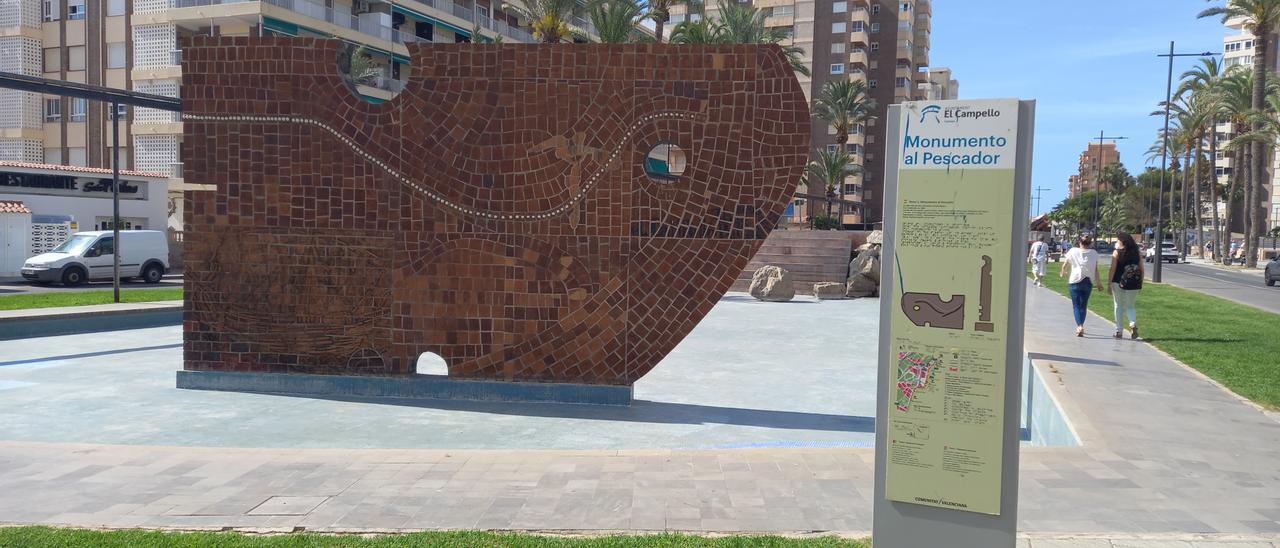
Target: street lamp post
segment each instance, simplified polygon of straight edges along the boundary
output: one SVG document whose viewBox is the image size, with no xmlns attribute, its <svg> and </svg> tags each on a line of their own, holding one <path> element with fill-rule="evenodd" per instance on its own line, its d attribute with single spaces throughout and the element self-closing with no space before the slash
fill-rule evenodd
<svg viewBox="0 0 1280 548">
<path fill-rule="evenodd" d="M 1098 138 L 1097 163 L 1094 193 L 1095 202 L 1094 205 L 1093 229 L 1095 237 L 1099 234 L 1098 224 L 1100 215 L 1100 192 L 1102 188 L 1103 154 L 1103 145 L 1105 140 L 1119 140 L 1128 139 L 1128 137 L 1120 136 L 1107 137 L 1104 131 L 1100 131 Z"/>
<path fill-rule="evenodd" d="M 1181 54 L 1174 52 L 1175 42 L 1171 40 L 1168 54 L 1159 54 L 1158 57 L 1168 57 L 1168 66 L 1166 90 L 1166 99 L 1164 103 L 1164 127 L 1161 160 L 1160 183 L 1157 196 L 1157 212 L 1153 246 L 1155 255 L 1152 273 L 1152 280 L 1157 283 L 1162 282 L 1162 270 L 1163 258 L 1161 244 L 1163 240 L 1163 197 L 1167 168 L 1171 94 L 1172 84 L 1173 62 L 1175 57 L 1206 57 L 1219 55 L 1212 52 L 1191 53 Z"/>
</svg>

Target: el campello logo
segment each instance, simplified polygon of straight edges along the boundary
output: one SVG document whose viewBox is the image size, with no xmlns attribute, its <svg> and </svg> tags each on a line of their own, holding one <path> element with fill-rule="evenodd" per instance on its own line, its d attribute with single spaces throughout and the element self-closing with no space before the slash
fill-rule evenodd
<svg viewBox="0 0 1280 548">
<path fill-rule="evenodd" d="M 932 118 L 936 124 L 956 124 L 963 120 L 977 120 L 987 118 L 998 118 L 1002 115 L 998 109 L 990 108 L 978 110 L 968 106 L 943 107 L 935 103 L 921 108 L 920 124 L 924 124 L 926 120 Z"/>
<path fill-rule="evenodd" d="M 931 113 L 935 122 L 940 122 L 938 115 L 942 110 L 941 106 L 935 104 L 933 105 L 928 105 L 922 109 L 920 122 L 922 125 Z"/>
</svg>

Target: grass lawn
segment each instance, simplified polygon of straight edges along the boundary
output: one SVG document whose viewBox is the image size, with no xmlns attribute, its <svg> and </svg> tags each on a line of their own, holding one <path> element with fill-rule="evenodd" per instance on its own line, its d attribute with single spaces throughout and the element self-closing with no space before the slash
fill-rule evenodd
<svg viewBox="0 0 1280 548">
<path fill-rule="evenodd" d="M 842 539 L 830 536 L 798 539 L 766 536 L 731 536 L 714 538 L 671 534 L 636 536 L 613 536 L 588 538 L 478 532 L 431 532 L 376 536 L 293 534 L 269 535 L 247 535 L 238 533 L 202 532 L 183 533 L 134 530 L 103 531 L 39 527 L 0 528 L 0 546 L 11 547 L 83 546 L 88 547 L 193 547 L 216 546 L 220 548 L 251 547 L 412 547 L 595 548 L 677 548 L 694 547 L 717 548 L 741 547 L 812 548 L 867 548 L 871 545 L 865 540 Z"/>
<path fill-rule="evenodd" d="M 0 310 L 10 310 L 40 308 L 104 304 L 113 303 L 113 292 L 109 290 L 95 290 L 91 291 L 69 292 L 56 291 L 13 295 L 0 295 Z M 183 300 L 183 287 L 171 287 L 169 288 L 121 290 L 121 302 L 142 302 L 176 300 Z"/>
<path fill-rule="evenodd" d="M 1270 409 L 1280 409 L 1280 315 L 1219 298 L 1165 284 L 1158 284 L 1146 281 L 1137 299 L 1137 318 L 1141 337 L 1154 346 L 1221 383 L 1234 392 Z M 1086 321 L 1086 328 L 1094 333 L 1110 333 L 1114 327 L 1113 303 L 1110 295 L 1095 290 L 1089 302 L 1089 309 L 1108 320 L 1105 324 L 1092 317 Z M 1057 275 L 1061 263 L 1049 263 L 1045 280 L 1046 287 L 1067 296 L 1067 280 Z M 1107 276 L 1106 267 L 1102 266 L 1102 276 Z"/>
</svg>

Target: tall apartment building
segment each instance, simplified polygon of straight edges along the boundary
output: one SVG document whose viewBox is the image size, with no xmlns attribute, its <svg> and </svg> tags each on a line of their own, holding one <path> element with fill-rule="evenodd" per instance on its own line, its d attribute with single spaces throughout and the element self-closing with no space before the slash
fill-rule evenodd
<svg viewBox="0 0 1280 548">
<path fill-rule="evenodd" d="M 959 81 L 953 78 L 951 69 L 943 67 L 930 67 L 928 71 L 929 86 L 927 97 L 930 100 L 951 100 L 958 99 L 959 91 Z"/>
<path fill-rule="evenodd" d="M 1069 177 L 1069 197 L 1085 192 L 1097 190 L 1097 176 L 1103 167 L 1120 162 L 1120 155 L 1115 143 L 1089 143 L 1084 151 L 1078 156 L 1078 173 Z"/>
<path fill-rule="evenodd" d="M 1253 35 L 1245 29 L 1243 21 L 1240 17 L 1226 21 L 1227 33 L 1224 38 L 1223 61 L 1225 70 L 1240 66 L 1251 70 L 1254 60 L 1255 52 Z M 1273 228 L 1280 227 L 1280 192 L 1276 192 L 1280 170 L 1280 148 L 1271 155 L 1270 171 L 1265 178 L 1263 195 L 1261 201 L 1266 211 L 1264 233 Z M 1215 161 L 1215 171 L 1224 184 L 1227 176 L 1234 167 L 1229 156 L 1220 151 Z M 1272 50 L 1267 54 L 1270 62 L 1269 70 L 1280 74 L 1280 56 L 1276 49 L 1280 33 L 1273 33 L 1269 40 Z M 1230 123 L 1222 123 L 1216 129 L 1219 135 L 1220 142 L 1224 142 L 1236 132 Z M 1231 230 L 1238 233 L 1243 231 L 1243 216 L 1236 214 L 1234 225 Z M 1207 225 L 1211 222 L 1211 216 L 1206 212 L 1203 222 Z M 1237 213 L 1243 213 L 1243 208 L 1239 208 Z"/>
<path fill-rule="evenodd" d="M 129 44 L 130 19 L 126 0 L 5 0 L 0 3 L 0 71 L 126 89 L 131 88 Z M 0 91 L 0 160 L 73 165 L 88 167 L 110 167 L 111 116 L 108 105 L 82 100 L 5 89 Z M 129 124 L 122 124 L 120 140 L 126 148 L 130 141 Z M 127 108 L 123 107 L 121 114 L 128 116 Z"/>
<path fill-rule="evenodd" d="M 409 76 L 411 62 L 405 44 L 417 42 L 455 43 L 476 39 L 533 42 L 532 34 L 494 0 L 301 0 L 0 0 L 0 70 L 180 98 L 180 40 L 188 35 L 263 36 L 273 35 L 335 37 L 359 47 L 374 72 L 357 91 L 374 103 L 393 97 Z M 109 107 L 101 103 L 0 89 L 0 160 L 110 168 L 111 126 Z M 170 194 L 181 196 L 181 167 L 179 155 L 182 127 L 180 114 L 144 108 L 132 112 L 121 106 L 121 168 L 171 175 Z M 580 19 L 573 23 L 589 34 L 595 33 L 587 21 Z"/>
<path fill-rule="evenodd" d="M 847 178 L 839 192 L 843 200 L 860 203 L 862 207 L 846 207 L 840 216 L 844 224 L 877 223 L 882 221 L 886 118 L 889 105 L 906 100 L 924 100 L 929 97 L 930 83 L 928 69 L 931 26 L 931 0 L 744 0 L 765 12 L 765 26 L 783 28 L 791 38 L 791 43 L 804 49 L 803 62 L 811 69 L 812 77 L 797 75 L 808 97 L 812 99 L 827 81 L 838 79 L 861 79 L 866 81 L 876 105 L 874 123 L 855 129 L 846 146 L 855 163 L 863 166 L 863 172 Z M 815 148 L 835 149 L 834 130 L 814 119 L 812 143 Z M 672 26 L 683 20 L 698 17 L 679 6 L 673 12 Z M 714 2 L 706 2 L 706 17 L 716 18 L 718 9 Z M 825 194 L 825 189 L 802 189 L 812 194 Z M 803 208 L 796 208 L 795 217 L 804 217 Z"/>
</svg>

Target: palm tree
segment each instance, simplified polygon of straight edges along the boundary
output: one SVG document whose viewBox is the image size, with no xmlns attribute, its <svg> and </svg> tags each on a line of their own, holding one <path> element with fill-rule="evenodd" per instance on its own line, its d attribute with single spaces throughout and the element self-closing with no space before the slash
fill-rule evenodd
<svg viewBox="0 0 1280 548">
<path fill-rule="evenodd" d="M 572 40 L 574 30 L 569 23 L 574 17 L 581 15 L 585 7 L 580 0 L 515 0 L 504 5 L 511 7 L 522 17 L 530 21 L 534 37 L 544 43 L 558 43 Z"/>
<path fill-rule="evenodd" d="M 806 174 L 810 181 L 821 182 L 825 188 L 828 199 L 828 215 L 834 217 L 835 215 L 832 210 L 838 190 L 846 177 L 860 172 L 862 168 L 853 163 L 849 155 L 844 151 L 818 150 L 815 158 L 806 168 Z"/>
<path fill-rule="evenodd" d="M 802 60 L 803 48 L 792 45 L 784 45 L 790 38 L 781 27 L 765 27 L 766 13 L 750 4 L 722 0 L 718 0 L 719 17 L 726 43 L 739 44 L 776 44 L 780 45 L 795 71 L 806 76 L 810 76 L 810 70 Z"/>
<path fill-rule="evenodd" d="M 710 20 L 704 18 L 696 21 L 685 21 L 676 25 L 672 31 L 669 38 L 670 43 L 683 44 L 708 44 L 723 43 L 720 25 Z"/>
<path fill-rule="evenodd" d="M 835 128 L 837 142 L 844 151 L 850 132 L 860 124 L 865 124 L 873 118 L 874 100 L 869 97 L 866 81 L 837 79 L 825 82 L 820 93 L 814 102 L 813 112 L 816 117 L 825 121 Z"/>
<path fill-rule="evenodd" d="M 1218 149 L 1217 127 L 1219 122 L 1229 116 L 1221 89 L 1224 76 L 1223 67 L 1215 57 L 1200 59 L 1200 65 L 1182 74 L 1177 96 L 1190 95 L 1203 109 L 1208 115 L 1206 132 L 1208 136 L 1209 150 L 1208 156 L 1210 167 L 1206 174 L 1213 227 L 1216 231 L 1211 259 L 1217 260 L 1222 250 L 1220 238 L 1221 226 L 1219 222 L 1218 203 L 1218 179 L 1216 169 Z M 1200 255 L 1203 260 L 1205 248 L 1201 224 L 1197 224 L 1197 240 L 1201 242 Z M 1197 197 L 1197 205 L 1201 201 Z"/>
<path fill-rule="evenodd" d="M 589 17 L 596 30 L 600 43 L 624 43 L 637 41 L 639 32 L 638 27 L 646 16 L 643 6 L 636 0 L 601 0 L 591 4 L 588 10 Z"/>
<path fill-rule="evenodd" d="M 654 23 L 654 32 L 658 43 L 662 42 L 665 24 L 670 20 L 670 9 L 676 5 L 681 4 L 686 5 L 688 14 L 700 13 L 702 10 L 702 0 L 649 0 L 646 2 L 647 14 L 647 18 L 651 19 Z M 685 21 L 691 21 L 687 17 Z"/>
<path fill-rule="evenodd" d="M 1265 107 L 1266 86 L 1270 35 L 1280 24 L 1280 0 L 1225 0 L 1225 4 L 1206 9 L 1199 14 L 1199 18 L 1220 16 L 1224 22 L 1234 18 L 1244 18 L 1244 28 L 1253 35 L 1254 44 L 1253 81 L 1251 99 L 1251 110 L 1261 112 Z M 1267 154 L 1261 141 L 1254 141 L 1252 145 L 1252 158 L 1249 169 L 1252 181 L 1249 188 L 1251 196 L 1246 201 L 1249 228 L 1246 233 L 1245 251 L 1247 267 L 1256 267 L 1257 260 L 1256 244 L 1261 235 L 1261 187 Z M 1252 129 L 1259 130 L 1261 122 L 1256 122 Z"/>
<path fill-rule="evenodd" d="M 748 4 L 718 0 L 718 19 L 710 23 L 704 18 L 697 21 L 688 21 L 678 24 L 672 32 L 670 39 L 671 43 L 700 44 L 776 44 L 780 46 L 795 72 L 809 76 L 810 70 L 802 60 L 803 49 L 797 46 L 782 44 L 790 39 L 781 27 L 765 27 L 765 12 Z"/>
</svg>

